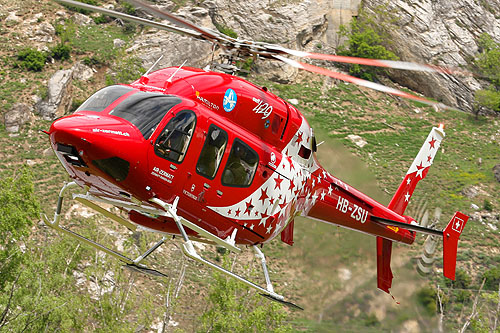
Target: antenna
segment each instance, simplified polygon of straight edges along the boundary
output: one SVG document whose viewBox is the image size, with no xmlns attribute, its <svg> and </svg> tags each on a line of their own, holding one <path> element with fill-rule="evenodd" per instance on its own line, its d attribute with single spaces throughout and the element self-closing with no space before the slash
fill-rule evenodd
<svg viewBox="0 0 500 333">
<path fill-rule="evenodd" d="M 187 61 L 186 59 L 182 64 L 182 65 L 178 67 L 176 71 L 169 77 L 170 78 L 165 81 L 169 83 L 173 82 L 172 81 L 172 78 L 176 75 L 179 70 L 184 66 Z"/>
<path fill-rule="evenodd" d="M 163 57 L 163 55 L 161 55 L 156 61 L 147 71 L 143 76 L 147 76 L 151 71 Z"/>
</svg>

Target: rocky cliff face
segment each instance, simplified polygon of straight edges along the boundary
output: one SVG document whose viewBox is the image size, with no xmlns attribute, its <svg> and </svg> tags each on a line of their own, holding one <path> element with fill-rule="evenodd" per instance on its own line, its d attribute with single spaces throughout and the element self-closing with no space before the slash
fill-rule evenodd
<svg viewBox="0 0 500 333">
<path fill-rule="evenodd" d="M 298 49 L 311 48 L 315 40 L 324 40 L 328 24 L 327 15 L 330 9 L 328 2 L 324 0 L 315 1 L 309 0 L 281 1 L 273 0 L 257 2 L 249 1 L 210 0 L 201 2 L 197 5 L 188 5 L 178 10 L 175 14 L 212 30 L 217 30 L 216 25 L 227 27 L 237 33 L 239 38 L 243 39 L 275 43 Z M 210 44 L 191 40 L 187 38 L 166 32 L 150 31 L 138 37 L 134 46 L 128 50 L 141 58 L 145 67 L 149 67 L 162 53 L 165 57 L 158 63 L 158 67 L 178 65 L 187 60 L 186 65 L 203 67 L 209 63 L 212 57 Z M 260 72 L 264 74 L 268 73 L 270 78 L 285 82 L 293 79 L 297 72 L 292 67 L 259 62 Z M 173 4 L 169 1 L 157 1 L 158 6 L 167 10 L 173 10 Z"/>
<path fill-rule="evenodd" d="M 390 0 L 386 2 L 387 10 L 392 10 L 399 19 L 390 33 L 395 46 L 395 51 L 401 59 L 447 66 L 466 67 L 476 55 L 478 51 L 477 41 L 480 35 L 485 32 L 491 35 L 496 41 L 500 43 L 500 0 L 494 0 L 482 1 L 468 0 Z M 410 73 L 394 73 L 393 78 L 402 84 L 417 91 L 468 111 L 472 110 L 473 104 L 473 91 L 481 87 L 481 82 L 471 77 L 452 77 L 444 75 L 429 75 Z M 363 5 L 372 12 L 382 3 L 377 0 L 364 0 Z"/>
</svg>

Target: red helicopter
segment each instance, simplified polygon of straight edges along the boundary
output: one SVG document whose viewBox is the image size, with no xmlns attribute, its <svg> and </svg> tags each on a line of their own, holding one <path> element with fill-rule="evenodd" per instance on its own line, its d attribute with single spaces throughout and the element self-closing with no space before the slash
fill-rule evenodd
<svg viewBox="0 0 500 333">
<path fill-rule="evenodd" d="M 110 86 L 98 91 L 80 106 L 74 114 L 57 119 L 48 132 L 53 149 L 73 181 L 62 187 L 53 221 L 44 217 L 47 225 L 82 241 L 123 261 L 129 268 L 161 276 L 161 272 L 146 267 L 141 262 L 161 245 L 169 235 L 181 235 L 183 252 L 189 257 L 243 282 L 269 298 L 295 308 L 300 308 L 274 291 L 260 246 L 280 235 L 282 242 L 293 245 L 294 218 L 299 215 L 370 234 L 376 236 L 378 288 L 388 293 L 393 277 L 390 266 L 392 242 L 413 244 L 417 231 L 443 237 L 444 276 L 455 279 L 457 241 L 469 217 L 457 211 L 443 231 L 423 227 L 404 213 L 417 183 L 426 176 L 445 135 L 443 126 L 433 128 L 388 206 L 383 205 L 340 180 L 321 167 L 316 157 L 317 146 L 314 132 L 302 114 L 292 105 L 267 90 L 221 70 L 235 70 L 234 66 L 225 64 L 216 71 L 179 66 L 148 72 L 134 83 Z M 352 58 L 290 50 L 277 45 L 234 39 L 217 32 L 202 28 L 139 1 L 129 2 L 175 25 L 161 23 L 69 0 L 56 0 L 61 3 L 99 12 L 104 14 L 209 41 L 233 54 L 278 60 L 300 68 L 443 108 L 451 107 L 391 88 L 290 59 L 286 55 L 404 69 L 451 73 L 450 69 L 405 62 Z M 75 186 L 85 190 L 86 194 L 74 194 L 73 198 L 132 230 L 140 229 L 160 233 L 164 237 L 138 258 L 132 259 L 59 225 L 65 191 Z M 208 242 L 238 253 L 241 246 L 251 246 L 262 265 L 266 287 L 262 287 L 203 258 L 196 251 L 192 241 Z M 112 205 L 127 213 L 127 219 L 103 208 L 100 204 Z"/>
</svg>

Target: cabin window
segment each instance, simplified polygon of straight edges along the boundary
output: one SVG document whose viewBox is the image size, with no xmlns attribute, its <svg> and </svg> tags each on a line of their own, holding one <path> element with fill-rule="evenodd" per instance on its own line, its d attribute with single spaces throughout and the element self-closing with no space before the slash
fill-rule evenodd
<svg viewBox="0 0 500 333">
<path fill-rule="evenodd" d="M 223 173 L 222 180 L 223 185 L 239 187 L 246 187 L 250 185 L 256 172 L 259 160 L 258 155 L 255 151 L 242 141 L 238 139 L 235 139 Z"/>
<path fill-rule="evenodd" d="M 196 167 L 196 171 L 200 174 L 210 179 L 214 178 L 216 174 L 223 156 L 227 144 L 228 138 L 227 133 L 223 130 L 216 126 L 212 124 L 209 128 L 208 134 L 203 147 Z"/>
<path fill-rule="evenodd" d="M 90 111 L 101 112 L 119 98 L 129 92 L 133 90 L 133 88 L 124 86 L 117 85 L 113 85 L 104 88 L 96 92 L 79 107 L 75 112 L 82 111 Z"/>
<path fill-rule="evenodd" d="M 168 123 L 156 141 L 154 149 L 157 155 L 168 160 L 178 163 L 182 162 L 186 154 L 187 150 L 195 129 L 196 121 L 196 117 L 193 111 L 187 110 L 183 110 L 176 114 Z"/>
<path fill-rule="evenodd" d="M 172 96 L 167 96 L 163 94 L 146 92 L 137 92 L 126 99 L 114 108 L 109 114 L 115 116 L 119 117 L 128 121 L 138 128 L 141 133 L 146 140 L 150 138 L 153 133 L 160 122 L 171 108 L 181 102 L 180 98 Z"/>
<path fill-rule="evenodd" d="M 311 149 L 308 148 L 303 145 L 301 145 L 299 150 L 298 155 L 304 159 L 308 160 L 311 155 Z"/>
<path fill-rule="evenodd" d="M 273 117 L 271 128 L 273 134 L 277 134 L 281 125 L 281 124 L 283 120 L 281 117 L 276 114 Z"/>
</svg>

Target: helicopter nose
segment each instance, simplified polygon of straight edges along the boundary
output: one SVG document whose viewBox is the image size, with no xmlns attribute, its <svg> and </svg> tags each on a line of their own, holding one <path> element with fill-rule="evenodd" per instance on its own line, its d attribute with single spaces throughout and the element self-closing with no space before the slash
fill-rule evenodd
<svg viewBox="0 0 500 333">
<path fill-rule="evenodd" d="M 51 142 L 55 151 L 61 155 L 69 164 L 81 167 L 85 167 L 88 165 L 82 160 L 83 153 L 83 149 L 88 148 L 89 142 L 85 137 L 85 133 L 79 129 L 78 122 L 75 123 L 76 117 L 70 117 L 61 118 L 55 121 L 51 126 L 49 133 Z"/>
<path fill-rule="evenodd" d="M 130 169 L 131 151 L 141 151 L 131 148 L 141 143 L 130 125 L 118 119 L 105 116 L 83 115 L 74 114 L 57 120 L 53 123 L 49 132 L 53 147 L 62 162 L 66 161 L 69 167 L 84 167 L 85 170 L 76 168 L 81 171 L 116 181 L 123 181 L 128 177 Z"/>
</svg>

